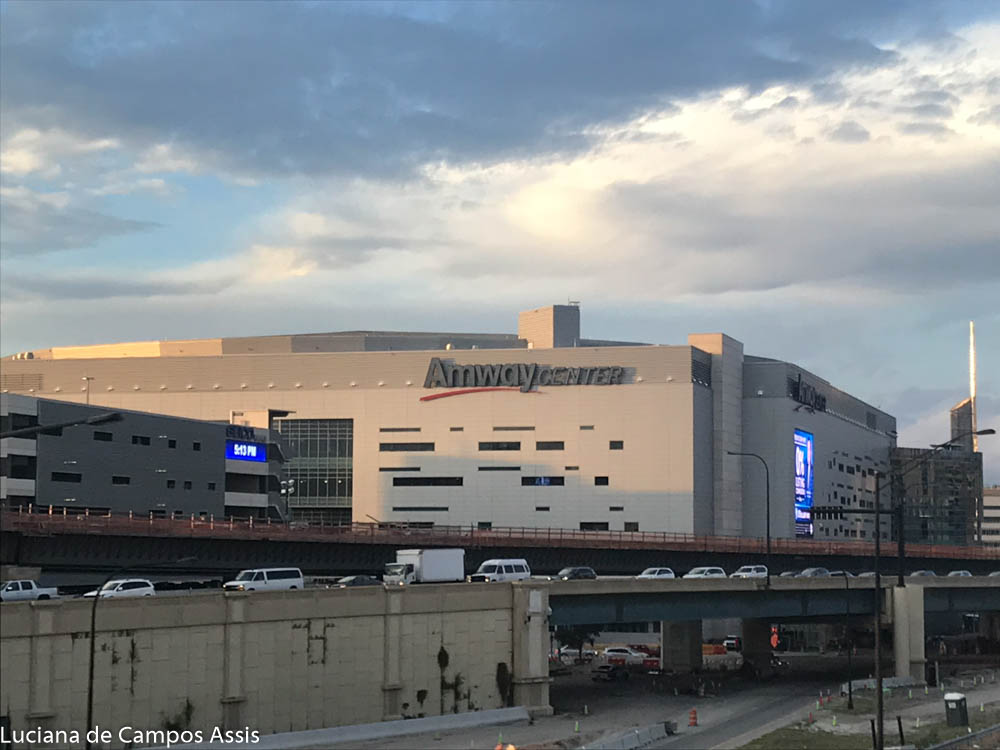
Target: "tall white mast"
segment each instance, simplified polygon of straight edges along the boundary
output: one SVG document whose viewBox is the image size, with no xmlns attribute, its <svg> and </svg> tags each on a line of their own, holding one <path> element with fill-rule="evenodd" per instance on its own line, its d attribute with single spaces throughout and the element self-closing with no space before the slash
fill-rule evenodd
<svg viewBox="0 0 1000 750">
<path fill-rule="evenodd" d="M 974 321 L 970 321 L 969 328 L 970 333 L 969 356 L 970 389 L 971 409 L 971 426 L 974 434 L 977 428 L 976 399 L 976 362 Z M 978 443 L 977 436 L 973 434 L 972 439 L 973 452 L 978 451 Z"/>
</svg>

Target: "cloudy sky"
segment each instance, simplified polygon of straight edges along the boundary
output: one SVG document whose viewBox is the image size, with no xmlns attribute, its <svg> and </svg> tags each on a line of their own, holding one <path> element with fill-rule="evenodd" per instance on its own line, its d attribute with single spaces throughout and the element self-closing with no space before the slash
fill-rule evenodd
<svg viewBox="0 0 1000 750">
<path fill-rule="evenodd" d="M 948 438 L 947 409 L 967 394 L 968 320 L 977 321 L 981 427 L 1000 425 L 1000 3 L 890 0 L 573 3 L 92 3 L 4 2 L 0 7 L 0 215 L 2 352 L 96 342 L 353 329 L 513 331 L 518 309 L 580 299 L 586 336 L 682 344 L 690 331 L 723 331 L 743 341 L 750 353 L 793 360 L 898 417 L 903 444 L 922 446 Z M 1000 438 L 983 438 L 988 481 L 1000 483 Z"/>
</svg>

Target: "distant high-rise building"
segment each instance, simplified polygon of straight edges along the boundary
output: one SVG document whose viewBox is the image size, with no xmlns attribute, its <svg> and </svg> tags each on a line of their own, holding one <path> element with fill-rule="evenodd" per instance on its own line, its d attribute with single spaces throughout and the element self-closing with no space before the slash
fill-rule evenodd
<svg viewBox="0 0 1000 750">
<path fill-rule="evenodd" d="M 972 397 L 965 399 L 954 406 L 950 411 L 952 445 L 957 449 L 970 453 L 975 452 L 973 418 L 974 414 Z"/>
</svg>

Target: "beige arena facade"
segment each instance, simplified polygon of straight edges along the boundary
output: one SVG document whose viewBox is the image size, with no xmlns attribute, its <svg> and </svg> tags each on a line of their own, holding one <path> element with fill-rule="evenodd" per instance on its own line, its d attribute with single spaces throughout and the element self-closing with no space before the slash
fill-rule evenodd
<svg viewBox="0 0 1000 750">
<path fill-rule="evenodd" d="M 861 515 L 851 518 L 850 507 L 863 507 L 868 476 L 886 464 L 895 440 L 895 419 L 791 363 L 744 355 L 741 342 L 723 334 L 692 334 L 684 345 L 667 346 L 581 339 L 579 307 L 561 304 L 521 313 L 517 334 L 355 332 L 141 343 L 40 350 L 2 360 L 3 391 L 207 420 L 255 423 L 271 414 L 288 447 L 287 475 L 296 488 L 290 499 L 293 519 L 327 522 L 374 521 L 490 527 L 524 526 L 760 536 L 765 529 L 765 486 L 760 464 L 728 452 L 756 452 L 769 466 L 772 535 L 795 536 L 796 432 L 810 434 L 810 493 L 815 504 L 844 504 L 842 517 L 817 522 L 813 532 L 821 538 L 866 536 Z M 855 492 L 844 492 L 847 459 L 855 482 Z"/>
</svg>

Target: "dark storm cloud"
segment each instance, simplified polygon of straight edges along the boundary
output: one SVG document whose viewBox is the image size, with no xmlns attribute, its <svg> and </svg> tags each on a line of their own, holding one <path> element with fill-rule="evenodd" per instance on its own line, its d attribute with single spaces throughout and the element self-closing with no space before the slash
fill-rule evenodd
<svg viewBox="0 0 1000 750">
<path fill-rule="evenodd" d="M 868 130 L 855 121 L 850 120 L 842 123 L 830 131 L 829 136 L 831 140 L 850 143 L 854 143 L 865 142 L 869 140 L 870 134 Z"/>
<path fill-rule="evenodd" d="M 708 0 L 694 3 L 597 2 L 425 5 L 399 6 L 374 4 L 198 3 L 16 3 L 5 5 L 1 104 L 9 120 L 43 127 L 72 121 L 79 130 L 117 137 L 138 146 L 170 140 L 195 152 L 206 164 L 243 173 L 401 175 L 430 160 L 479 161 L 585 150 L 595 139 L 581 132 L 595 123 L 619 122 L 678 97 L 737 84 L 756 91 L 781 82 L 815 83 L 837 68 L 893 64 L 896 56 L 871 42 L 875 35 L 935 18 L 927 3 L 737 3 Z"/>
<path fill-rule="evenodd" d="M 15 189 L 3 196 L 3 210 L 0 214 L 0 247 L 6 256 L 37 255 L 62 250 L 91 247 L 106 238 L 148 231 L 160 226 L 152 222 L 120 218 L 84 208 L 56 204 L 37 194 Z"/>
</svg>

